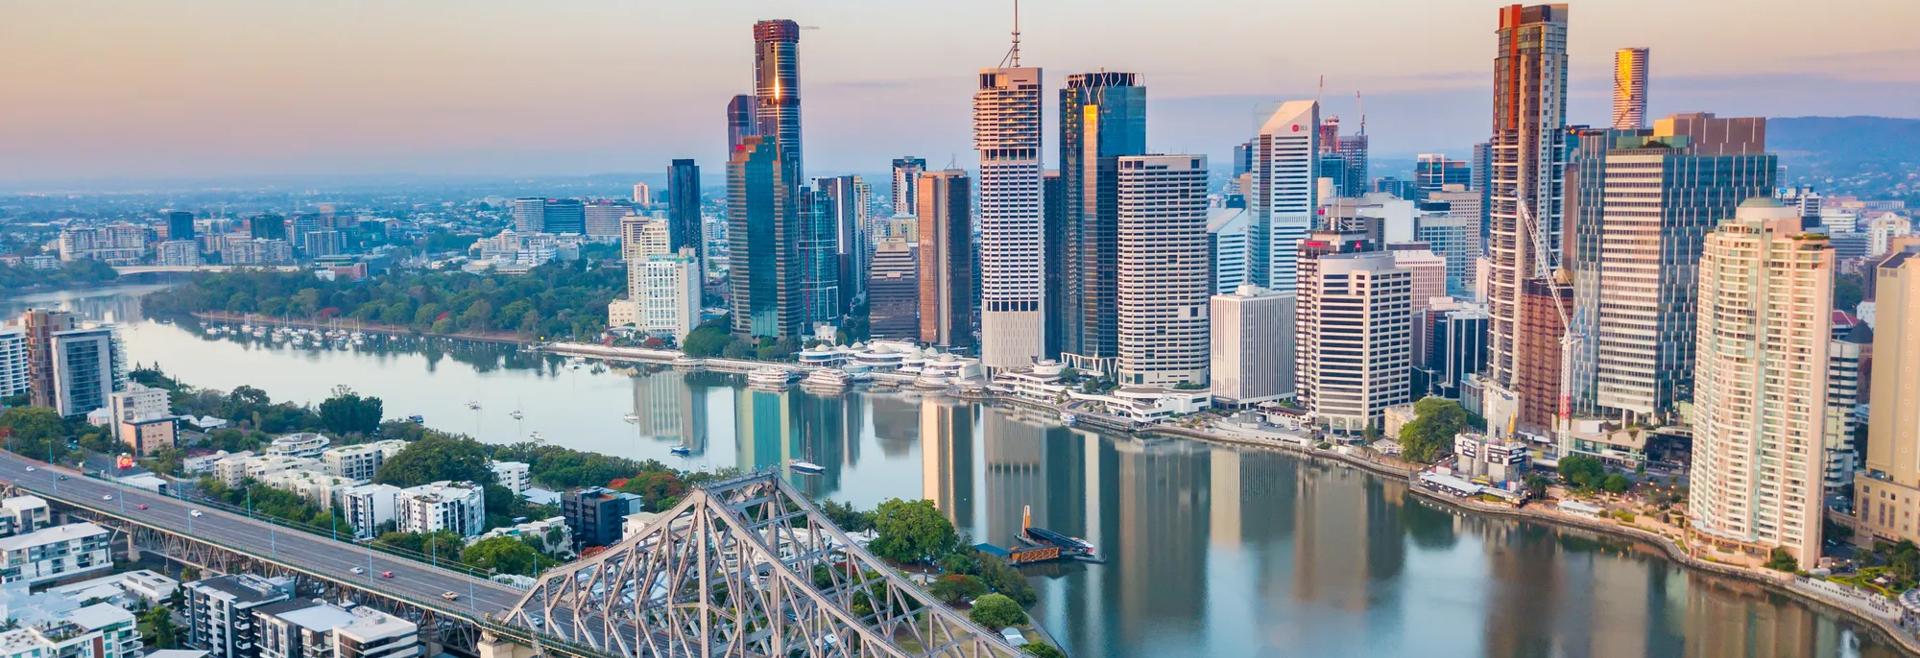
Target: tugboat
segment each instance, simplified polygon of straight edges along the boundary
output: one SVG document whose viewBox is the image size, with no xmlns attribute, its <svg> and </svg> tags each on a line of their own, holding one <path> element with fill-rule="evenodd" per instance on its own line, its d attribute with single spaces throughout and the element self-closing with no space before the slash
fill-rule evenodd
<svg viewBox="0 0 1920 658">
<path fill-rule="evenodd" d="M 786 368 L 774 366 L 755 369 L 748 374 L 748 383 L 749 387 L 765 390 L 776 391 L 784 391 L 792 384 L 794 372 Z"/>
</svg>

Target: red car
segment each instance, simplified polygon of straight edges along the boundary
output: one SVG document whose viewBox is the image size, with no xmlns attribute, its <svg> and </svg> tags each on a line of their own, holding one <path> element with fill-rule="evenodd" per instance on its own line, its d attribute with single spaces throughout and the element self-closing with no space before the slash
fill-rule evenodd
<svg viewBox="0 0 1920 658">
<path fill-rule="evenodd" d="M 390 579 L 394 577 L 393 572 L 389 570 L 381 572 L 381 577 L 384 578 Z"/>
<path fill-rule="evenodd" d="M 147 510 L 149 505 L 145 504 L 139 504 L 138 506 L 137 504 L 137 509 L 142 510 Z"/>
</svg>

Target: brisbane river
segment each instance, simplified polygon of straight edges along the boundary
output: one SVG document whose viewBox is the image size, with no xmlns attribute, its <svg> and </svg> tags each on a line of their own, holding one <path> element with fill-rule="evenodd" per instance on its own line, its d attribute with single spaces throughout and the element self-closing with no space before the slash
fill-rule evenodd
<svg viewBox="0 0 1920 658">
<path fill-rule="evenodd" d="M 933 499 L 973 540 L 1010 544 L 1029 505 L 1036 524 L 1091 540 L 1107 558 L 1106 564 L 1053 565 L 1028 571 L 1041 593 L 1037 619 L 1077 656 L 1774 656 L 1783 657 L 1896 656 L 1896 651 L 1855 622 L 1749 583 L 1689 573 L 1646 546 L 1583 532 L 1449 511 L 1410 495 L 1404 483 L 1273 452 L 1170 439 L 1141 439 L 1072 429 L 1034 413 L 911 393 L 822 395 L 749 391 L 738 377 L 710 374 L 600 372 L 508 348 L 408 341 L 349 352 L 301 349 L 199 334 L 186 327 L 143 319 L 138 298 L 159 287 L 128 287 L 0 299 L 0 312 L 10 317 L 26 306 L 61 307 L 120 324 L 130 364 L 157 365 L 186 384 L 204 388 L 259 387 L 276 399 L 318 404 L 337 385 L 380 397 L 390 418 L 419 414 L 433 427 L 500 444 L 539 435 L 546 443 L 693 468 L 763 468 L 802 458 L 826 466 L 825 475 L 792 477 L 813 495 L 869 506 L 893 497 Z M 694 454 L 676 458 L 668 450 L 682 443 Z"/>
</svg>

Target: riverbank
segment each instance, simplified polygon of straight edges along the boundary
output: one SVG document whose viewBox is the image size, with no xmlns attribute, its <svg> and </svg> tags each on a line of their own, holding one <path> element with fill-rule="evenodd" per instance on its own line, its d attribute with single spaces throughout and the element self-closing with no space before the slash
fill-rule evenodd
<svg viewBox="0 0 1920 658">
<path fill-rule="evenodd" d="M 536 342 L 520 334 L 498 332 L 465 332 L 443 333 L 421 332 L 406 326 L 363 322 L 343 319 L 327 321 L 302 320 L 259 315 L 223 312 L 205 311 L 190 313 L 191 317 L 205 321 L 235 324 L 250 324 L 315 329 L 341 329 L 393 336 L 442 338 L 510 345 L 531 345 Z"/>
</svg>

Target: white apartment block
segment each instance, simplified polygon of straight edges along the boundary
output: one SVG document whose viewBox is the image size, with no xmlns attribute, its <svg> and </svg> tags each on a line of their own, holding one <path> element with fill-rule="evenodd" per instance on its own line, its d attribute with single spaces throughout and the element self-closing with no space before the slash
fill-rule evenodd
<svg viewBox="0 0 1920 658">
<path fill-rule="evenodd" d="M 471 483 L 439 482 L 404 489 L 396 496 L 396 520 L 400 531 L 430 533 L 445 530 L 464 536 L 478 535 L 485 530 L 484 494 L 481 486 Z"/>
<path fill-rule="evenodd" d="M 1206 384 L 1208 364 L 1208 300 L 1211 287 L 1207 257 L 1207 158 L 1197 155 L 1120 156 L 1117 165 L 1117 310 L 1119 382 L 1128 385 L 1166 386 Z"/>
<path fill-rule="evenodd" d="M 1294 292 L 1297 279 L 1296 267 L 1298 246 L 1311 228 L 1318 203 L 1319 109 L 1316 101 L 1298 100 L 1284 103 L 1269 116 L 1255 137 L 1253 146 L 1252 185 L 1248 198 L 1252 221 L 1250 263 L 1251 283 L 1278 292 Z"/>
<path fill-rule="evenodd" d="M 374 442 L 328 448 L 321 453 L 320 457 L 328 473 L 363 483 L 371 481 L 383 463 L 406 447 L 407 442 L 398 440 L 383 440 Z"/>
<path fill-rule="evenodd" d="M 24 495 L 0 499 L 0 537 L 6 537 L 33 532 L 51 526 L 51 519 L 48 503 L 38 496 Z"/>
<path fill-rule="evenodd" d="M 1217 405 L 1242 406 L 1294 397 L 1295 381 L 1295 301 L 1293 293 L 1276 293 L 1245 284 L 1229 294 L 1214 295 L 1210 300 L 1210 347 L 1209 388 Z"/>
<path fill-rule="evenodd" d="M 106 528 L 90 523 L 76 523 L 49 527 L 0 539 L 0 584 L 22 582 L 30 585 L 74 575 L 107 570 L 112 567 L 109 542 L 112 534 Z"/>
<path fill-rule="evenodd" d="M 156 265 L 177 267 L 190 266 L 196 266 L 202 264 L 198 242 L 191 240 L 167 240 L 159 243 L 156 247 Z"/>
<path fill-rule="evenodd" d="M 1313 413 L 1317 423 L 1337 433 L 1355 434 L 1382 423 L 1385 408 L 1409 402 L 1412 348 L 1411 273 L 1396 266 L 1393 253 L 1376 251 L 1325 255 L 1301 261 L 1297 319 L 1298 350 L 1297 359 L 1299 403 Z"/>
<path fill-rule="evenodd" d="M 362 606 L 351 609 L 354 619 L 347 624 L 334 628 L 332 634 L 332 658 L 414 658 L 425 654 L 417 624 L 384 612 Z"/>
<path fill-rule="evenodd" d="M 341 491 L 342 503 L 348 525 L 352 528 L 356 538 L 364 539 L 374 537 L 379 526 L 396 519 L 399 497 L 402 491 L 399 487 L 385 484 L 364 484 Z"/>
<path fill-rule="evenodd" d="M 981 69 L 974 99 L 974 144 L 979 156 L 979 182 L 981 358 L 984 365 L 993 370 L 1031 366 L 1041 355 L 1046 343 L 1044 314 L 1049 300 L 1044 299 L 1044 244 L 1041 165 L 1043 92 L 1041 69 L 1033 67 Z"/>
<path fill-rule="evenodd" d="M 543 552 L 556 555 L 570 553 L 573 545 L 571 528 L 567 525 L 565 516 L 555 516 L 550 518 L 528 521 L 511 526 L 492 529 L 480 535 L 469 538 L 469 544 L 495 537 L 509 537 L 521 539 L 534 545 Z"/>
<path fill-rule="evenodd" d="M 520 496 L 531 487 L 530 465 L 524 462 L 508 461 L 489 461 L 489 469 L 495 473 L 499 484 L 512 492 L 516 497 Z"/>
<path fill-rule="evenodd" d="M 620 235 L 622 251 L 622 260 L 630 263 L 651 257 L 672 255 L 670 237 L 670 225 L 668 220 L 638 215 L 629 215 L 621 219 Z"/>
<path fill-rule="evenodd" d="M 345 491 L 359 485 L 358 481 L 317 470 L 301 469 L 287 469 L 264 475 L 258 480 L 262 485 L 296 494 L 311 503 L 322 508 L 330 508 L 333 503 L 342 499 Z"/>
<path fill-rule="evenodd" d="M 1689 507 L 1692 533 L 1723 551 L 1742 550 L 1762 559 L 1774 548 L 1785 548 L 1805 569 L 1815 565 L 1821 553 L 1824 436 L 1826 424 L 1834 252 L 1823 235 L 1803 233 L 1799 213 L 1770 200 L 1756 199 L 1743 203 L 1732 220 L 1723 222 L 1706 239 L 1699 267 L 1699 305 L 1694 376 L 1693 453 Z"/>
<path fill-rule="evenodd" d="M 672 336 L 676 342 L 684 340 L 700 323 L 702 315 L 702 278 L 689 247 L 682 255 L 649 257 L 643 260 L 628 262 L 629 291 L 627 301 L 633 306 L 631 323 L 639 332 Z"/>
<path fill-rule="evenodd" d="M 271 456 L 285 456 L 315 459 L 320 458 L 330 444 L 330 439 L 318 433 L 302 432 L 275 437 L 264 449 L 265 454 Z"/>
<path fill-rule="evenodd" d="M 12 628 L 0 633 L 0 658 L 134 658 L 143 647 L 133 614 L 117 606 L 105 602 L 65 611 L 59 618 L 41 618 L 28 622 L 10 620 Z"/>
<path fill-rule="evenodd" d="M 320 600 L 291 599 L 262 606 L 253 610 L 254 623 L 259 629 L 258 658 L 411 658 L 422 655 L 423 648 L 418 627 L 415 623 L 366 606 L 343 606 Z"/>
<path fill-rule="evenodd" d="M 0 327 L 0 397 L 7 397 L 28 392 L 30 386 L 28 353 L 26 335 L 24 327 L 8 325 Z"/>
<path fill-rule="evenodd" d="M 1212 283 L 1211 290 L 1214 294 L 1226 294 L 1231 293 L 1249 281 L 1251 216 L 1245 208 L 1214 208 L 1209 211 L 1206 230 Z"/>
<path fill-rule="evenodd" d="M 214 464 L 214 476 L 228 486 L 238 486 L 246 479 L 263 480 L 267 475 L 288 470 L 323 470 L 322 464 L 315 459 L 282 455 L 254 455 L 243 453 L 221 459 Z"/>
<path fill-rule="evenodd" d="M 253 658 L 258 655 L 257 646 L 260 634 L 252 612 L 258 608 L 291 598 L 294 584 L 290 578 L 271 579 L 249 574 L 233 574 L 213 577 L 185 584 L 186 598 L 185 615 L 188 619 L 185 636 L 187 646 L 207 651 L 211 658 Z"/>
</svg>

